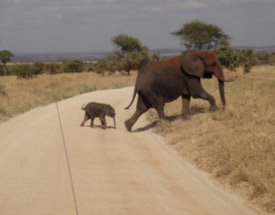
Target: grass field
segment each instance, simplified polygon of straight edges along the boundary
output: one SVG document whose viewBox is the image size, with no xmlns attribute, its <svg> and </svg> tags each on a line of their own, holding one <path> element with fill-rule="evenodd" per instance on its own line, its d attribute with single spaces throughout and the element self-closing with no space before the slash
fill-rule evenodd
<svg viewBox="0 0 275 215">
<path fill-rule="evenodd" d="M 172 121 L 159 121 L 154 130 L 166 138 L 168 143 L 182 155 L 200 168 L 208 172 L 226 185 L 236 190 L 239 194 L 244 196 L 256 205 L 275 215 L 275 86 L 275 66 L 269 66 L 253 67 L 251 73 L 243 75 L 241 70 L 237 72 L 239 77 L 236 81 L 224 84 L 227 103 L 226 111 L 208 112 L 209 104 L 202 100 L 191 100 L 191 115 L 189 120 L 182 121 L 180 117 Z M 0 77 L 0 122 L 3 122 L 14 116 L 29 110 L 35 107 L 47 104 L 87 92 L 104 89 L 114 89 L 134 85 L 136 73 L 130 76 L 123 76 L 119 74 L 108 76 L 102 76 L 92 73 L 81 73 L 77 74 L 60 74 L 51 76 L 47 75 L 42 75 L 30 80 L 18 79 L 14 77 Z M 204 88 L 216 98 L 217 104 L 221 106 L 218 91 L 218 84 L 216 79 L 206 80 L 202 81 Z M 167 116 L 178 116 L 181 111 L 181 101 L 179 99 L 165 106 L 165 112 Z M 157 115 L 154 110 L 150 110 L 147 115 L 149 120 L 153 121 L 157 120 Z"/>
<path fill-rule="evenodd" d="M 129 76 L 124 76 L 120 74 L 114 74 L 111 76 L 102 76 L 94 73 L 84 72 L 82 73 L 69 73 L 58 74 L 51 76 L 48 74 L 38 76 L 32 79 L 18 79 L 14 76 L 0 77 L 0 123 L 14 116 L 27 111 L 35 107 L 48 104 L 75 96 L 81 94 L 97 90 L 110 89 L 114 89 L 134 85 L 136 75 L 133 71 L 133 75 Z"/>
<path fill-rule="evenodd" d="M 239 77 L 236 81 L 225 84 L 225 90 L 227 102 L 226 111 L 209 112 L 209 103 L 199 99 L 197 100 L 191 99 L 191 116 L 189 120 L 183 121 L 180 118 L 173 121 L 160 121 L 154 129 L 158 133 L 164 136 L 169 144 L 175 148 L 180 154 L 202 169 L 210 173 L 216 178 L 228 185 L 240 194 L 251 200 L 256 205 L 275 215 L 275 66 L 261 66 L 252 68 L 251 73 L 244 75 L 238 70 Z M 217 80 L 213 79 L 209 80 L 204 79 L 203 84 L 204 88 L 216 98 L 218 106 L 222 106 L 219 97 Z M 167 116 L 175 116 L 181 114 L 181 99 L 166 105 L 165 112 Z M 147 117 L 152 121 L 157 120 L 157 112 L 152 109 Z"/>
</svg>

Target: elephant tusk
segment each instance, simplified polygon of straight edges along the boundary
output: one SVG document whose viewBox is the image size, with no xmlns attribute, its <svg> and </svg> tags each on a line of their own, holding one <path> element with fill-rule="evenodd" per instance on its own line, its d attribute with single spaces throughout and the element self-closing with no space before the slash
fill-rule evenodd
<svg viewBox="0 0 275 215">
<path fill-rule="evenodd" d="M 234 78 L 226 79 L 222 80 L 225 82 L 230 82 L 234 81 L 238 78 L 237 74 Z"/>
</svg>

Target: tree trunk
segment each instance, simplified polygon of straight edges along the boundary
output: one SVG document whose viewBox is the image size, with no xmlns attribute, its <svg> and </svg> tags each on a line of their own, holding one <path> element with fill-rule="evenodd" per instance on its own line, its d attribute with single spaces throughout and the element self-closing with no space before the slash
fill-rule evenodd
<svg viewBox="0 0 275 215">
<path fill-rule="evenodd" d="M 6 76 L 7 71 L 6 64 L 4 64 L 4 76 Z"/>
</svg>

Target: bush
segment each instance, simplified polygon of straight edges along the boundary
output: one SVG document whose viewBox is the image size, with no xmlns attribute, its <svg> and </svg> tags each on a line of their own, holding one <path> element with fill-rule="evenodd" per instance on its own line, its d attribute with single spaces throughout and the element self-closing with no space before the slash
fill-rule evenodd
<svg viewBox="0 0 275 215">
<path fill-rule="evenodd" d="M 272 62 L 272 55 L 271 53 L 261 52 L 262 53 L 257 53 L 257 58 L 260 64 L 271 64 Z"/>
<path fill-rule="evenodd" d="M 243 66 L 244 68 L 244 73 L 246 73 L 250 72 L 252 66 L 257 64 L 257 59 L 252 49 L 248 49 L 244 50 L 236 49 L 229 47 L 221 47 L 217 49 L 216 48 L 215 52 L 221 64 L 230 70 L 234 70 L 239 66 Z"/>
<path fill-rule="evenodd" d="M 99 59 L 101 60 L 98 60 L 96 64 L 93 67 L 93 71 L 97 73 L 98 74 L 104 75 L 105 73 L 105 71 L 108 71 L 113 72 L 114 71 L 114 67 L 112 65 L 111 61 L 108 61 L 104 59 Z"/>
<path fill-rule="evenodd" d="M 62 73 L 61 72 L 61 65 L 57 63 L 48 63 L 44 65 L 44 69 L 47 73 L 52 74 Z"/>
<path fill-rule="evenodd" d="M 4 67 L 1 63 L 0 65 L 0 74 L 1 76 L 4 75 Z"/>
<path fill-rule="evenodd" d="M 44 63 L 40 62 L 35 62 L 32 66 L 33 74 L 36 75 L 43 74 L 44 70 L 43 71 L 44 67 Z"/>
<path fill-rule="evenodd" d="M 82 60 L 68 60 L 63 62 L 63 71 L 66 73 L 78 73 L 83 71 L 84 69 L 84 65 Z"/>
<path fill-rule="evenodd" d="M 243 61 L 244 61 L 244 57 L 239 50 L 229 47 L 221 47 L 217 49 L 216 48 L 215 52 L 221 64 L 230 70 L 234 70 L 236 67 L 240 66 Z"/>
<path fill-rule="evenodd" d="M 23 78 L 28 79 L 33 78 L 34 75 L 32 67 L 30 64 L 22 64 L 18 65 L 15 65 L 11 67 L 11 73 L 17 76 L 17 78 Z"/>
</svg>

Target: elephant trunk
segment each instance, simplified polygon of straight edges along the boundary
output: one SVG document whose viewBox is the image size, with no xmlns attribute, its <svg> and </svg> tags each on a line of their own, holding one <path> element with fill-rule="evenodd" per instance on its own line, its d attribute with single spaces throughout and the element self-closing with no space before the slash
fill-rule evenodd
<svg viewBox="0 0 275 215">
<path fill-rule="evenodd" d="M 223 110 L 225 110 L 226 103 L 224 91 L 224 81 L 223 81 L 219 79 L 218 78 L 219 86 L 219 90 L 222 103 L 223 106 Z"/>
<path fill-rule="evenodd" d="M 225 77 L 223 81 L 226 82 L 231 82 L 237 79 L 238 76 L 233 77 L 235 78 L 225 79 Z"/>
<path fill-rule="evenodd" d="M 219 69 L 215 72 L 214 73 L 215 76 L 217 77 L 219 85 L 219 91 L 222 103 L 223 109 L 225 109 L 226 103 L 224 89 L 224 82 L 226 82 L 233 81 L 233 79 L 232 80 L 230 79 L 226 79 L 225 80 L 224 75 L 221 67 L 220 69 Z M 234 81 L 235 80 L 236 79 L 235 77 Z"/>
<path fill-rule="evenodd" d="M 116 130 L 116 122 L 115 117 L 113 117 L 114 127 Z"/>
</svg>

